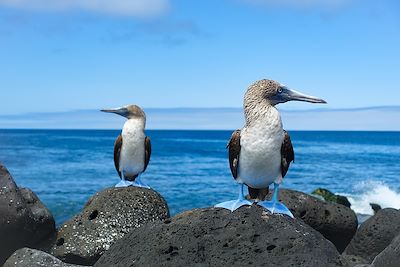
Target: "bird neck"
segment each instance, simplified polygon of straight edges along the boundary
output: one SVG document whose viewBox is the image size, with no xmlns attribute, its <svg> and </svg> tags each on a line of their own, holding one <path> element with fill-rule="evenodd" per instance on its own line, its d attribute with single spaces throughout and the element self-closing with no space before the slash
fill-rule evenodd
<svg viewBox="0 0 400 267">
<path fill-rule="evenodd" d="M 250 101 L 244 101 L 244 107 L 245 123 L 246 127 L 260 126 L 261 125 L 268 127 L 269 126 L 281 126 L 281 120 L 280 115 L 278 110 L 266 100 L 262 99 L 263 100 Z"/>
<path fill-rule="evenodd" d="M 125 123 L 123 128 L 127 131 L 144 131 L 146 122 L 146 120 L 142 118 L 129 118 Z"/>
</svg>

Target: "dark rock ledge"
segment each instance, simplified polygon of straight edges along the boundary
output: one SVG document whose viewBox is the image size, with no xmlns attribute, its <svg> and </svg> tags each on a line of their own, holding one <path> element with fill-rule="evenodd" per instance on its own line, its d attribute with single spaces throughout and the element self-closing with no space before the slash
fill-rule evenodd
<svg viewBox="0 0 400 267">
<path fill-rule="evenodd" d="M 232 213 L 227 210 L 215 208 L 199 209 L 185 212 L 163 222 L 148 224 L 132 231 L 110 248 L 99 260 L 94 266 L 98 267 L 121 266 L 125 267 L 132 266 L 310 266 L 326 267 L 335 266 L 346 266 L 333 244 L 327 240 L 320 234 L 301 220 L 293 219 L 280 215 L 272 215 L 261 208 L 254 205 L 250 207 L 243 207 Z"/>
<path fill-rule="evenodd" d="M 344 254 L 349 255 L 355 255 L 366 259 L 368 263 L 371 263 L 377 255 L 390 245 L 393 240 L 400 234 L 400 211 L 392 208 L 388 208 L 377 211 L 377 213 L 362 224 L 360 226 L 356 234 L 346 249 Z"/>
<path fill-rule="evenodd" d="M 324 201 L 304 193 L 298 191 L 286 189 L 280 190 L 279 198 L 292 212 L 295 217 L 302 220 L 307 224 L 322 234 L 324 237 L 332 242 L 340 253 L 343 252 L 357 231 L 358 224 L 357 217 L 354 211 L 343 205 Z M 266 198 L 270 200 L 272 192 L 270 192 Z"/>
<path fill-rule="evenodd" d="M 323 201 L 309 195 L 291 190 L 281 190 L 280 200 L 286 204 L 296 217 L 294 220 L 282 215 L 272 215 L 258 206 L 244 207 L 232 213 L 227 210 L 212 208 L 187 211 L 169 220 L 168 204 L 158 193 L 152 190 L 132 187 L 124 188 L 109 188 L 94 195 L 83 208 L 82 212 L 61 226 L 57 233 L 52 215 L 31 190 L 18 187 L 5 167 L 0 164 L 0 267 L 8 257 L 5 267 L 44 267 L 48 266 L 71 267 L 87 265 L 104 266 L 244 266 L 298 266 L 395 267 L 400 266 L 400 211 L 395 209 L 382 209 L 364 223 L 357 229 L 357 218 L 353 211 L 343 205 Z M 347 247 L 342 256 L 338 252 L 342 252 Z"/>
<path fill-rule="evenodd" d="M 0 267 L 5 261 L 15 250 L 28 246 L 34 247 L 47 238 L 55 232 L 55 223 L 52 215 L 33 192 L 29 189 L 19 188 L 14 181 L 7 169 L 0 162 Z"/>
</svg>

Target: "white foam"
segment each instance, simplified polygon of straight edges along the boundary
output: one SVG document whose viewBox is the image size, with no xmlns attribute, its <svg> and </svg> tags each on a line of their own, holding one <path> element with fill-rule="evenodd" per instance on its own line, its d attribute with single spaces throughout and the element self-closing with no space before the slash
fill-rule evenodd
<svg viewBox="0 0 400 267">
<path fill-rule="evenodd" d="M 351 204 L 351 208 L 358 214 L 374 215 L 374 212 L 369 203 L 374 203 L 378 204 L 383 208 L 393 208 L 400 209 L 400 193 L 382 182 L 376 181 L 366 181 L 355 186 L 354 194 L 349 195 L 347 194 L 342 194 L 347 196 Z"/>
</svg>

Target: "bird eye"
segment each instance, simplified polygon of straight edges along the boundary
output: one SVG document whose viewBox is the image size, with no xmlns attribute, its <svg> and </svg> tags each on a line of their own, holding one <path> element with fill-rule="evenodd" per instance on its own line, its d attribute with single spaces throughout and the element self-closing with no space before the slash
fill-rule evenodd
<svg viewBox="0 0 400 267">
<path fill-rule="evenodd" d="M 279 87 L 277 91 L 280 95 L 283 91 L 282 87 Z"/>
</svg>

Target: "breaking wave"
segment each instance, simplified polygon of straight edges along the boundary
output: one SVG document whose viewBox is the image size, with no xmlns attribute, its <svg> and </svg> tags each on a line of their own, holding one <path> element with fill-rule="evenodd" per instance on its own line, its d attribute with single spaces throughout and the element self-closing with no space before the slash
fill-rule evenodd
<svg viewBox="0 0 400 267">
<path fill-rule="evenodd" d="M 378 204 L 383 208 L 393 208 L 400 209 L 400 192 L 399 188 L 395 189 L 382 182 L 370 180 L 356 185 L 354 189 L 354 193 L 350 195 L 348 194 L 342 194 L 347 196 L 351 204 L 351 208 L 358 214 L 373 215 L 374 213 L 369 203 L 374 203 Z"/>
</svg>

